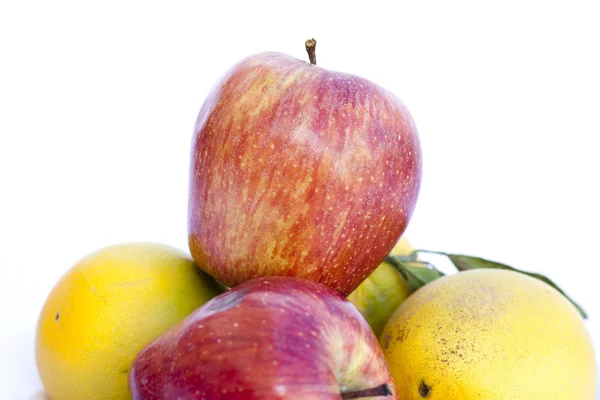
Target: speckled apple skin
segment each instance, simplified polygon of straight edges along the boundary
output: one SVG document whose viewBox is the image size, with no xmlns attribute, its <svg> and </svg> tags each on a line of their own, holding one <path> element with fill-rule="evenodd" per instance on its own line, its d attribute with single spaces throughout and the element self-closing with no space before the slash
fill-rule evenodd
<svg viewBox="0 0 600 400">
<path fill-rule="evenodd" d="M 231 69 L 214 88 L 199 113 L 192 146 L 189 203 L 189 244 L 192 256 L 201 268 L 229 287 L 256 277 L 269 276 L 293 276 L 321 283 L 346 296 L 362 282 L 388 253 L 405 229 L 415 206 L 421 181 L 421 151 L 416 127 L 406 107 L 388 91 L 360 77 L 331 71 L 279 53 L 264 53 L 247 58 Z"/>
<path fill-rule="evenodd" d="M 376 338 L 369 326 L 352 304 L 338 294 L 323 286 L 310 281 L 285 277 L 272 277 L 251 280 L 209 301 L 179 324 L 145 348 L 136 358 L 129 373 L 129 384 L 134 400 L 251 399 L 340 400 L 342 392 L 353 392 L 387 384 L 391 395 L 367 397 L 372 400 L 396 400 L 396 390 Z"/>
</svg>

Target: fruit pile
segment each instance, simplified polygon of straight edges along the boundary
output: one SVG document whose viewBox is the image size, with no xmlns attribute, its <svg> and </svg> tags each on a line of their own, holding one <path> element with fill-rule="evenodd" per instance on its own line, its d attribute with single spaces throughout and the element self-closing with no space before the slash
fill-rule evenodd
<svg viewBox="0 0 600 400">
<path fill-rule="evenodd" d="M 546 278 L 476 257 L 446 254 L 460 272 L 446 276 L 426 261 L 402 236 L 415 206 L 421 181 L 421 153 L 416 126 L 404 104 L 386 90 L 358 76 L 328 71 L 316 65 L 315 40 L 306 41 L 310 63 L 277 53 L 263 53 L 243 59 L 217 83 L 203 105 L 197 119 L 191 154 L 188 219 L 190 257 L 169 246 L 145 243 L 122 244 L 103 249 L 80 260 L 55 286 L 41 311 L 36 338 L 37 367 L 50 400 L 327 399 L 594 399 L 596 368 L 591 340 L 582 319 L 583 311 Z"/>
</svg>

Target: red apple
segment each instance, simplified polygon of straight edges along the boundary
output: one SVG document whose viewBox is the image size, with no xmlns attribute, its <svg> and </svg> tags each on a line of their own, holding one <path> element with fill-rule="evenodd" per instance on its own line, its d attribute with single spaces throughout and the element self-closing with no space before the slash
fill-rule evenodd
<svg viewBox="0 0 600 400">
<path fill-rule="evenodd" d="M 407 109 L 400 100 L 384 89 L 360 77 L 327 70 L 280 53 L 265 53 L 249 57 L 232 68 L 217 84 L 202 107 L 197 120 L 191 155 L 189 207 L 189 242 L 191 253 L 200 267 L 226 285 L 234 286 L 255 277 L 270 276 L 293 276 L 319 282 L 346 296 L 352 292 L 383 260 L 405 229 L 415 206 L 421 181 L 421 152 L 416 127 Z"/>
<path fill-rule="evenodd" d="M 272 277 L 251 280 L 211 300 L 165 334 L 146 347 L 136 358 L 129 373 L 129 386 L 134 400 L 195 399 L 261 400 L 286 399 L 304 400 L 315 399 L 396 399 L 396 390 L 376 338 L 369 326 L 352 304 L 338 294 L 319 284 L 310 281 L 286 277 Z"/>
</svg>

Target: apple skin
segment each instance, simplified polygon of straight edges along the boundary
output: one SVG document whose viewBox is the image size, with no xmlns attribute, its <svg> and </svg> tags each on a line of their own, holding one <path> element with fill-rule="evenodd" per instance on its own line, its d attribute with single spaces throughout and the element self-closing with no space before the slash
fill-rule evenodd
<svg viewBox="0 0 600 400">
<path fill-rule="evenodd" d="M 197 120 L 191 154 L 188 219 L 190 252 L 199 266 L 222 283 L 231 287 L 256 277 L 269 276 L 292 276 L 320 282 L 347 297 L 383 260 L 406 228 L 417 200 L 421 179 L 421 150 L 414 121 L 402 102 L 384 89 L 360 77 L 331 71 L 279 53 L 262 53 L 245 59 L 232 68 L 216 85 L 202 107 Z"/>
<path fill-rule="evenodd" d="M 270 277 L 251 280 L 209 301 L 139 353 L 129 372 L 129 386 L 134 400 L 191 399 L 256 399 L 294 399 L 298 400 L 363 398 L 387 400 L 396 399 L 396 390 L 376 337 L 365 320 L 349 301 L 324 286 L 310 281 L 287 277 Z M 384 390 L 364 396 L 359 394 L 374 388 Z"/>
</svg>

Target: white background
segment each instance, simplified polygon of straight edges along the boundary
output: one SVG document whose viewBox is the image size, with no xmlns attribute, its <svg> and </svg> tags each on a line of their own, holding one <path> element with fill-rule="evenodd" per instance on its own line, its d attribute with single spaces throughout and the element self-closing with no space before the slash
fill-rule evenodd
<svg viewBox="0 0 600 400">
<path fill-rule="evenodd" d="M 42 389 L 35 368 L 33 347 L 36 319 L 47 294 L 60 276 L 81 257 L 108 244 L 130 241 L 157 241 L 186 249 L 186 218 L 189 148 L 196 115 L 211 86 L 234 62 L 257 51 L 274 50 L 305 59 L 304 39 L 316 37 L 318 65 L 363 76 L 394 92 L 407 104 L 419 128 L 424 156 L 424 174 L 420 200 L 406 235 L 416 247 L 477 255 L 548 275 L 584 306 L 591 315 L 587 325 L 600 346 L 600 296 L 598 292 L 600 204 L 600 163 L 598 139 L 600 132 L 600 14 L 598 1 L 531 2 L 399 2 L 394 6 L 376 1 L 360 2 L 216 2 L 139 2 L 8 2 L 0 6 L 0 399 L 24 399 Z"/>
</svg>

